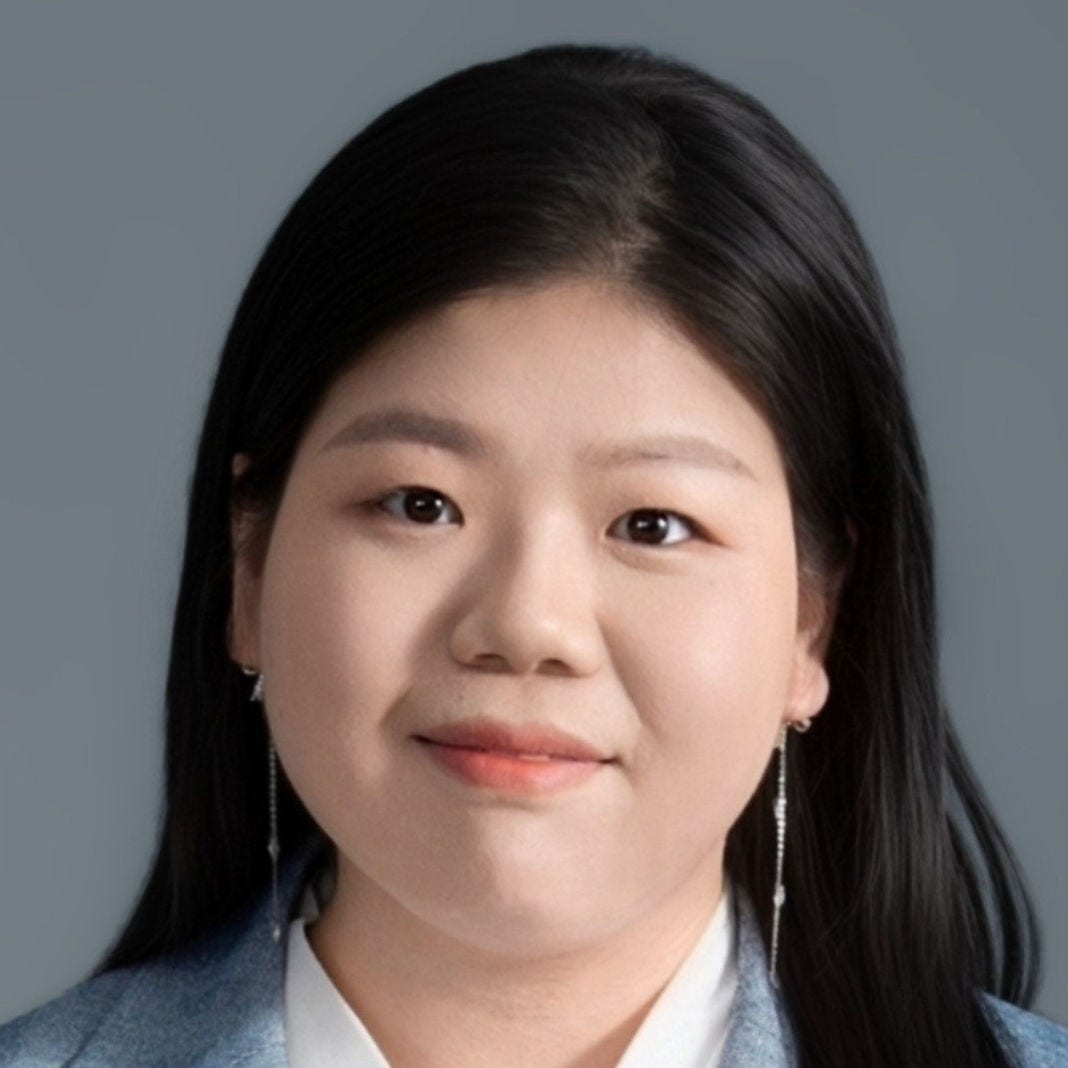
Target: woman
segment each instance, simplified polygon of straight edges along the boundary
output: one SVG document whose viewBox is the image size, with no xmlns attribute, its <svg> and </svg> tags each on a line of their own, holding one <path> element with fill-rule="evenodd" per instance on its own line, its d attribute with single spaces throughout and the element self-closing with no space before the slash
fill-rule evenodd
<svg viewBox="0 0 1068 1068">
<path fill-rule="evenodd" d="M 1068 1030 L 1030 1011 L 1039 969 L 1036 921 L 1022 877 L 966 761 L 939 691 L 930 500 L 895 334 L 876 271 L 839 192 L 802 147 L 758 101 L 690 66 L 639 48 L 551 46 L 459 71 L 390 108 L 343 148 L 296 201 L 251 276 L 224 347 L 197 453 L 167 688 L 167 804 L 159 849 L 133 917 L 86 981 L 0 1029 L 0 1063 L 435 1066 L 982 1066 L 1068 1063 Z"/>
</svg>

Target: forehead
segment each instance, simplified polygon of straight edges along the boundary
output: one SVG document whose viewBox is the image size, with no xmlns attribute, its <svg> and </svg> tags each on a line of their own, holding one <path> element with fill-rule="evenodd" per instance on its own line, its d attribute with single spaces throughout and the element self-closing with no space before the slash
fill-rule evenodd
<svg viewBox="0 0 1068 1068">
<path fill-rule="evenodd" d="M 545 383 L 549 375 L 566 375 L 568 384 L 578 390 L 591 381 L 600 386 L 606 376 L 621 387 L 629 383 L 650 394 L 657 384 L 721 375 L 710 353 L 698 347 L 670 324 L 666 316 L 607 286 L 585 281 L 571 281 L 518 289 L 491 289 L 444 304 L 393 330 L 368 348 L 353 372 L 375 368 L 383 382 L 395 372 L 398 378 L 439 373 L 443 379 L 466 371 L 489 388 L 524 381 L 531 390 Z"/>
<path fill-rule="evenodd" d="M 396 429 L 402 421 L 386 413 L 413 409 L 483 428 L 486 433 L 465 436 L 458 427 L 452 438 L 473 453 L 483 444 L 504 451 L 512 443 L 541 452 L 563 449 L 604 460 L 609 453 L 608 443 L 649 436 L 702 439 L 711 449 L 694 442 L 682 447 L 711 459 L 718 447 L 720 459 L 760 479 L 772 480 L 781 468 L 773 430 L 718 364 L 714 353 L 688 339 L 661 315 L 605 286 L 576 282 L 519 290 L 493 290 L 443 305 L 379 339 L 339 378 L 322 409 L 313 434 L 317 450 L 344 433 L 355 419 L 371 435 L 377 412 L 379 430 Z M 423 419 L 428 434 L 450 434 L 448 427 Z"/>
</svg>

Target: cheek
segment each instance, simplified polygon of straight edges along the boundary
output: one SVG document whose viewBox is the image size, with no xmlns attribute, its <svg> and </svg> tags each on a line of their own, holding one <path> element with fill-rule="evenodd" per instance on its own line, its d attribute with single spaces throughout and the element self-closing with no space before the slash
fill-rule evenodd
<svg viewBox="0 0 1068 1068">
<path fill-rule="evenodd" d="M 639 611 L 627 612 L 616 638 L 628 648 L 619 669 L 629 665 L 628 689 L 633 689 L 637 709 L 656 709 L 653 729 L 675 734 L 713 723 L 724 728 L 735 717 L 749 722 L 770 710 L 785 694 L 794 653 L 796 614 L 793 573 L 772 559 L 755 555 L 745 560 L 740 556 L 702 577 L 681 579 L 676 586 L 652 597 L 645 590 Z"/>
<path fill-rule="evenodd" d="M 772 560 L 755 558 L 749 561 L 736 560 L 714 576 L 688 584 L 677 596 L 645 600 L 643 627 L 630 631 L 625 638 L 629 652 L 620 658 L 620 673 L 641 722 L 633 772 L 638 790 L 645 788 L 681 813 L 686 807 L 707 813 L 706 825 L 721 824 L 726 813 L 733 820 L 743 809 L 766 768 L 769 750 L 785 707 L 793 658 L 796 604 L 791 592 L 792 573 Z"/>
<path fill-rule="evenodd" d="M 345 785 L 345 796 L 335 800 L 349 806 L 360 783 L 370 784 L 386 773 L 387 745 L 385 726 L 391 710 L 411 686 L 417 663 L 411 644 L 419 629 L 413 615 L 419 602 L 395 592 L 405 588 L 404 576 L 394 573 L 385 559 L 353 552 L 340 534 L 291 521 L 278 523 L 265 570 L 261 616 L 261 632 L 266 702 L 279 749 L 285 750 L 287 769 L 306 780 L 313 795 Z"/>
</svg>

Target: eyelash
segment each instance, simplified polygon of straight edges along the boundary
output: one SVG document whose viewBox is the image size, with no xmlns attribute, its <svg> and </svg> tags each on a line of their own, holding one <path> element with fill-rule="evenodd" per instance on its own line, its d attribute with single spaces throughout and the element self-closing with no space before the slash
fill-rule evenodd
<svg viewBox="0 0 1068 1068">
<path fill-rule="evenodd" d="M 419 493 L 434 495 L 452 504 L 451 500 L 444 494 L 429 487 L 417 486 L 405 486 L 396 488 L 368 502 L 367 506 L 374 511 L 415 527 L 424 526 L 428 527 L 444 525 L 440 523 L 417 523 L 395 515 L 384 507 L 384 503 L 393 497 Z M 687 516 L 671 510 L 660 508 L 641 508 L 623 514 L 630 515 L 640 512 L 665 515 L 681 520 L 697 536 L 710 540 L 701 526 Z M 685 542 L 670 542 L 660 545 L 636 542 L 629 543 L 641 548 L 671 548 Z"/>
</svg>

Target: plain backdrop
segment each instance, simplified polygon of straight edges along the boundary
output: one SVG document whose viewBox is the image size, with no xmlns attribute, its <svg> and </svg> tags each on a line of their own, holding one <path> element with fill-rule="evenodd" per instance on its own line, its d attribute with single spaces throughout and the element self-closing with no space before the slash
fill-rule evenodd
<svg viewBox="0 0 1068 1068">
<path fill-rule="evenodd" d="M 298 193 L 339 146 L 389 104 L 456 68 L 552 41 L 643 44 L 689 60 L 755 94 L 808 146 L 843 191 L 878 262 L 900 333 L 935 502 L 938 600 L 945 692 L 967 751 L 1020 860 L 1039 907 L 1047 966 L 1036 1010 L 1068 1022 L 1068 921 L 1063 904 L 1068 865 L 1068 685 L 1066 346 L 1068 7 L 1062 0 L 879 0 L 586 2 L 319 3 L 45 4 L 6 1 L 0 14 L 0 1021 L 41 1003 L 81 979 L 126 918 L 148 862 L 162 799 L 163 685 L 193 449 L 216 360 L 242 288 L 267 239 Z"/>
</svg>

